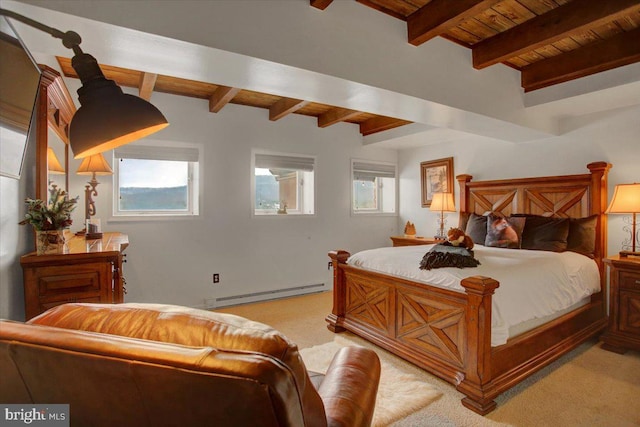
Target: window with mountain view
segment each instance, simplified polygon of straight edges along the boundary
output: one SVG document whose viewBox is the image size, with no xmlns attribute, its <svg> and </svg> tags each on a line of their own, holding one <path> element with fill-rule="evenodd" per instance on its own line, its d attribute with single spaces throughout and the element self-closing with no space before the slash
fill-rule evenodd
<svg viewBox="0 0 640 427">
<path fill-rule="evenodd" d="M 302 215 L 311 215 L 315 213 L 314 187 L 314 173 L 315 159 L 311 157 L 306 157 L 291 155 L 285 155 L 273 153 L 254 153 L 254 215 L 281 215 L 285 214 Z"/>
<path fill-rule="evenodd" d="M 114 215 L 118 216 L 179 215 L 198 215 L 198 183 L 199 151 L 197 147 L 139 145 L 135 143 L 114 149 L 114 188 L 118 191 L 114 191 Z"/>
<path fill-rule="evenodd" d="M 352 160 L 352 212 L 355 214 L 395 214 L 397 210 L 396 189 L 397 185 L 396 180 L 396 164 L 359 160 Z"/>
</svg>

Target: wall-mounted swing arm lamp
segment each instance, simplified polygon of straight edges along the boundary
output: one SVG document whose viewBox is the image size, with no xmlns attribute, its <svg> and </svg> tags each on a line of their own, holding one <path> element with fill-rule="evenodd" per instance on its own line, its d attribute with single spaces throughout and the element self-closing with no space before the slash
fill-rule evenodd
<svg viewBox="0 0 640 427">
<path fill-rule="evenodd" d="M 134 95 L 124 94 L 120 87 L 116 85 L 114 81 L 106 79 L 94 57 L 83 52 L 80 47 L 81 37 L 73 31 L 63 32 L 6 9 L 0 9 L 0 14 L 9 17 L 61 39 L 64 46 L 74 51 L 72 65 L 82 83 L 82 87 L 77 90 L 81 107 L 77 110 L 70 123 L 69 134 L 70 145 L 76 159 L 82 158 L 109 150 L 147 136 L 166 127 L 169 123 L 160 111 L 150 103 Z"/>
</svg>

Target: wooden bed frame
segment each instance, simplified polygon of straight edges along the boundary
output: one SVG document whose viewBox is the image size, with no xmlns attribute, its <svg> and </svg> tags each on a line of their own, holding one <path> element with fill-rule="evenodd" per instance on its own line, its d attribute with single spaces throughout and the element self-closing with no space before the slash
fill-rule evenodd
<svg viewBox="0 0 640 427">
<path fill-rule="evenodd" d="M 491 347 L 491 325 L 492 295 L 500 283 L 490 278 L 478 276 L 466 278 L 461 283 L 466 291 L 462 293 L 362 269 L 346 264 L 349 253 L 343 250 L 329 252 L 334 272 L 333 312 L 327 316 L 328 328 L 334 332 L 350 331 L 451 383 L 466 396 L 461 402 L 468 408 L 483 415 L 496 408 L 495 397 L 600 332 L 607 324 L 605 291 L 593 295 L 589 303 L 554 320 L 510 339 L 503 346 Z M 606 290 L 603 259 L 606 255 L 607 235 L 604 214 L 607 204 L 607 174 L 611 165 L 605 162 L 587 164 L 590 174 L 472 182 L 471 175 L 459 175 L 461 212 L 481 214 L 498 211 L 506 215 L 519 213 L 576 218 L 598 215 L 595 258 L 600 271 L 602 289 Z"/>
</svg>

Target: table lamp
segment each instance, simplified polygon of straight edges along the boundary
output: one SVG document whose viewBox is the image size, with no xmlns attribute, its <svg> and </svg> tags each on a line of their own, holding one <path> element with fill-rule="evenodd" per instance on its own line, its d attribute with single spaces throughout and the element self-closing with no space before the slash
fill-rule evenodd
<svg viewBox="0 0 640 427">
<path fill-rule="evenodd" d="M 85 237 L 88 239 L 102 238 L 102 234 L 100 228 L 92 229 L 91 217 L 96 214 L 95 200 L 92 198 L 98 195 L 96 188 L 99 183 L 96 178 L 96 175 L 112 175 L 113 172 L 110 166 L 102 154 L 98 153 L 84 158 L 76 173 L 79 175 L 92 175 L 92 178 L 85 187 L 85 224 L 86 222 Z"/>
<path fill-rule="evenodd" d="M 438 240 L 445 240 L 446 236 L 444 230 L 444 212 L 455 212 L 455 206 L 453 197 L 453 193 L 446 193 L 443 192 L 439 193 L 434 193 L 433 196 L 430 207 L 431 211 L 440 211 L 440 217 L 439 224 L 440 222 L 439 234 L 433 237 Z"/>
<path fill-rule="evenodd" d="M 620 251 L 620 257 L 626 257 L 630 255 L 636 256 L 640 256 L 640 252 L 636 252 L 636 242 L 637 238 L 636 225 L 636 215 L 640 210 L 640 183 L 635 183 L 631 184 L 622 184 L 616 185 L 612 199 L 605 213 L 610 214 L 632 214 L 631 235 L 631 251 Z"/>
</svg>

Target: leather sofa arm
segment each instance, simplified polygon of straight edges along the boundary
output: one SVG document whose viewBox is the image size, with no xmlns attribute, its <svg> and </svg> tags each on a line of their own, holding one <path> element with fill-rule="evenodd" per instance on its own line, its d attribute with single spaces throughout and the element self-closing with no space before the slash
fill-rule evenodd
<svg viewBox="0 0 640 427">
<path fill-rule="evenodd" d="M 365 427 L 371 426 L 380 376 L 380 362 L 376 353 L 369 349 L 361 347 L 344 347 L 337 352 L 326 373 L 325 377 L 318 390 L 324 404 L 328 427 Z"/>
</svg>

